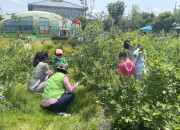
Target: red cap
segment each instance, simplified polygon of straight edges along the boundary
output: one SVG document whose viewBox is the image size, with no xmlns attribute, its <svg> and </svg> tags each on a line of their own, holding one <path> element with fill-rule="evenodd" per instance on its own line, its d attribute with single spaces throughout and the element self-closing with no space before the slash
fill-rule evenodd
<svg viewBox="0 0 180 130">
<path fill-rule="evenodd" d="M 63 53 L 64 52 L 60 49 L 56 49 L 55 54 L 58 55 L 62 55 Z"/>
</svg>

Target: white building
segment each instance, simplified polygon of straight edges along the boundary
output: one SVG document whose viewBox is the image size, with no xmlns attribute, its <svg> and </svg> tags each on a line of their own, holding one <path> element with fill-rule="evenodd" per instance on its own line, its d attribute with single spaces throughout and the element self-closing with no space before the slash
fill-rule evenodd
<svg viewBox="0 0 180 130">
<path fill-rule="evenodd" d="M 81 6 L 71 3 L 61 0 L 45 0 L 41 1 L 28 4 L 28 11 L 44 11 L 53 13 L 58 14 L 65 17 L 70 18 L 74 18 L 80 16 L 84 16 L 85 9 Z"/>
</svg>

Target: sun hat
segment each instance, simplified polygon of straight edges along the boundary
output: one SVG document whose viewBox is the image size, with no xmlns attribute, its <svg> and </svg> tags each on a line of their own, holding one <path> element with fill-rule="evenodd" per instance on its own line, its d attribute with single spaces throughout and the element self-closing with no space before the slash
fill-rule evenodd
<svg viewBox="0 0 180 130">
<path fill-rule="evenodd" d="M 68 65 L 64 64 L 65 63 L 60 63 L 57 68 L 58 69 L 66 71 L 68 74 Z"/>
<path fill-rule="evenodd" d="M 55 54 L 58 55 L 62 55 L 63 53 L 62 49 L 56 49 Z"/>
</svg>

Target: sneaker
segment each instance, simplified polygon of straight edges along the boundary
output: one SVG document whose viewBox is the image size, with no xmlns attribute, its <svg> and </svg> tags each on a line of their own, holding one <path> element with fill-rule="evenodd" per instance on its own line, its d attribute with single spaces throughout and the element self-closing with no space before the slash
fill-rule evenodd
<svg viewBox="0 0 180 130">
<path fill-rule="evenodd" d="M 64 112 L 59 112 L 58 115 L 66 117 L 69 116 L 70 116 L 72 115 Z"/>
</svg>

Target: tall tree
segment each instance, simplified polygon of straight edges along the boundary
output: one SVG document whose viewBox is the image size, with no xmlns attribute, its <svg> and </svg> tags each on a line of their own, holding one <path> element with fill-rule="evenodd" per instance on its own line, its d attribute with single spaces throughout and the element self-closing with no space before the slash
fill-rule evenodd
<svg viewBox="0 0 180 130">
<path fill-rule="evenodd" d="M 111 3 L 107 5 L 108 11 L 110 15 L 114 20 L 114 24 L 117 25 L 118 25 L 118 24 L 124 13 L 125 9 L 125 3 L 122 1 L 116 1 L 118 2 Z"/>
<path fill-rule="evenodd" d="M 108 15 L 103 21 L 104 27 L 105 32 L 106 31 L 109 31 L 113 26 L 113 22 L 111 16 Z"/>
<path fill-rule="evenodd" d="M 152 13 L 143 12 L 141 13 L 141 17 L 142 21 L 141 19 L 141 25 L 140 23 L 141 26 L 152 25 L 153 20 L 155 16 L 154 13 L 150 12 Z"/>
<path fill-rule="evenodd" d="M 137 28 L 141 26 L 140 24 L 141 22 L 141 13 L 140 9 L 138 5 L 133 4 L 132 6 L 131 15 L 130 13 L 131 21 L 131 28 Z"/>
<path fill-rule="evenodd" d="M 18 14 L 13 13 L 11 16 L 11 18 L 15 20 L 16 22 L 16 32 L 19 33 L 19 30 L 18 23 L 20 19 L 20 16 L 16 15 Z"/>
<path fill-rule="evenodd" d="M 173 16 L 175 20 L 176 26 L 180 26 L 180 4 L 178 9 L 175 8 L 173 14 Z"/>
<path fill-rule="evenodd" d="M 2 19 L 2 15 L 0 15 L 0 22 Z"/>
<path fill-rule="evenodd" d="M 156 16 L 152 13 L 142 12 L 139 7 L 139 6 L 134 4 L 133 6 L 132 4 L 132 8 L 131 11 L 128 15 L 127 17 L 123 17 L 123 21 L 125 25 L 125 28 L 129 28 L 133 29 L 133 30 L 147 25 L 151 25 L 154 17 Z"/>
<path fill-rule="evenodd" d="M 162 13 L 155 17 L 153 21 L 153 31 L 157 32 L 163 30 L 166 32 L 169 32 L 171 28 L 172 29 L 174 26 L 174 24 L 175 20 L 172 13 L 170 12 L 166 12 Z"/>
<path fill-rule="evenodd" d="M 2 6 L 0 6 L 0 21 L 3 19 L 2 14 L 3 16 L 2 11 Z"/>
<path fill-rule="evenodd" d="M 94 4 L 95 0 L 88 0 L 90 1 L 86 0 L 80 0 L 81 3 L 84 9 L 85 13 L 85 18 L 86 20 L 87 12 L 88 10 L 90 15 L 91 15 L 94 7 Z"/>
</svg>

